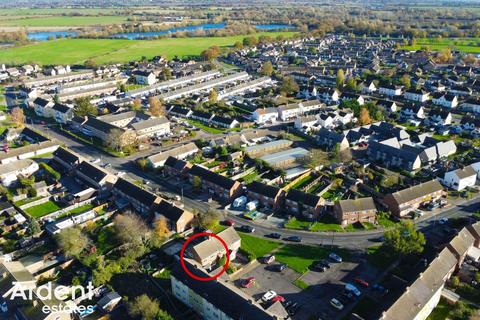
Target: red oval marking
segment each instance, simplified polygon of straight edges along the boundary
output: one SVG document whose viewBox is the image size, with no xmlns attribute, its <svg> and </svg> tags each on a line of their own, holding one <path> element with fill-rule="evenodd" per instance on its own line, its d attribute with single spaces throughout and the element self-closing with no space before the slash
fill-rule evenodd
<svg viewBox="0 0 480 320">
<path fill-rule="evenodd" d="M 221 276 L 226 270 L 230 261 L 230 253 L 227 245 L 225 241 L 220 237 L 215 234 L 206 232 L 202 232 L 191 236 L 187 240 L 183 245 L 180 254 L 180 259 L 181 265 L 183 269 L 186 273 L 188 275 L 192 278 L 196 280 L 203 281 L 209 281 L 214 280 Z M 207 236 L 212 237 L 218 240 L 226 250 L 226 262 L 221 271 L 214 275 L 210 277 L 201 277 L 197 276 L 188 270 L 185 265 L 184 258 L 184 253 L 187 246 L 192 240 L 202 236 Z"/>
</svg>

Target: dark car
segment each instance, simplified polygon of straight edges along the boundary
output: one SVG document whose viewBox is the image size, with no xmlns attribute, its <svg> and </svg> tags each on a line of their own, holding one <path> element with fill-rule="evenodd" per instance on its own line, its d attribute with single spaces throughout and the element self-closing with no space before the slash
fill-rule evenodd
<svg viewBox="0 0 480 320">
<path fill-rule="evenodd" d="M 328 269 L 330 269 L 330 263 L 326 260 L 324 259 L 319 262 L 319 263 Z"/>
<path fill-rule="evenodd" d="M 326 268 L 322 263 L 318 262 L 316 263 L 312 266 L 312 270 L 320 272 L 325 272 L 327 270 L 327 266 Z"/>
<path fill-rule="evenodd" d="M 281 238 L 281 234 L 277 233 L 272 233 L 268 235 L 267 236 L 273 239 L 279 239 Z"/>
<path fill-rule="evenodd" d="M 283 307 L 286 309 L 287 309 L 291 306 L 293 305 L 293 301 L 289 300 L 285 300 L 287 301 L 282 302 Z"/>
<path fill-rule="evenodd" d="M 293 242 L 300 242 L 302 241 L 301 237 L 297 236 L 288 236 L 290 237 L 286 237 L 285 240 Z"/>
<path fill-rule="evenodd" d="M 249 233 L 252 233 L 256 230 L 252 227 L 247 225 L 243 225 L 238 229 L 241 231 Z"/>
<path fill-rule="evenodd" d="M 296 302 L 289 308 L 288 309 L 288 314 L 292 316 L 296 314 L 301 307 L 301 305 Z"/>
<path fill-rule="evenodd" d="M 281 272 L 287 268 L 287 265 L 285 264 L 277 264 L 273 265 L 268 269 L 272 271 Z"/>
</svg>

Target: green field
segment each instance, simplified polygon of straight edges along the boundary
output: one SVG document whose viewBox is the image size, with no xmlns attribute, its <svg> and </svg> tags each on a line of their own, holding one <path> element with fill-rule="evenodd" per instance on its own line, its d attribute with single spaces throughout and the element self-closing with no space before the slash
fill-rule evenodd
<svg viewBox="0 0 480 320">
<path fill-rule="evenodd" d="M 257 258 L 264 256 L 269 253 L 275 249 L 279 247 L 280 243 L 262 238 L 251 236 L 240 232 L 241 242 L 241 248 L 246 252 L 253 255 Z"/>
<path fill-rule="evenodd" d="M 55 64 L 75 64 L 82 63 L 88 59 L 93 59 L 97 64 L 112 63 L 121 63 L 141 59 L 143 55 L 149 58 L 159 55 L 164 55 L 170 58 L 177 56 L 181 57 L 200 54 L 203 50 L 211 46 L 216 45 L 224 47 L 231 46 L 237 41 L 242 41 L 245 36 L 218 37 L 172 38 L 148 41 L 144 40 L 85 39 L 63 39 L 50 41 L 2 50 L 0 50 L 0 59 L 3 63 L 19 65 L 27 63 L 36 63 L 44 65 Z M 268 32 L 264 33 L 257 33 L 254 35 L 259 36 L 263 34 L 275 37 L 281 34 L 286 37 L 294 35 L 296 32 Z"/>
<path fill-rule="evenodd" d="M 5 26 L 37 27 L 61 27 L 90 26 L 100 25 L 119 24 L 126 22 L 127 16 L 46 16 L 44 17 L 34 17 L 7 19 L 2 19 L 0 25 Z"/>
<path fill-rule="evenodd" d="M 420 38 L 416 40 L 416 44 L 413 46 L 402 46 L 403 49 L 408 50 L 419 50 L 425 46 L 429 46 L 432 51 L 438 51 L 447 48 L 451 47 L 463 52 L 468 53 L 480 53 L 480 38 L 446 38 L 442 39 L 430 38 Z"/>
</svg>

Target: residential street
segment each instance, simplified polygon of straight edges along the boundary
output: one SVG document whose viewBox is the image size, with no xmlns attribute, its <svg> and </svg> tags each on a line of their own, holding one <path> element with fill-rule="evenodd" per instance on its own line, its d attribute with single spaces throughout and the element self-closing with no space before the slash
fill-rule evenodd
<svg viewBox="0 0 480 320">
<path fill-rule="evenodd" d="M 123 171 L 128 173 L 123 177 L 133 181 L 150 181 L 147 187 L 154 191 L 169 195 L 182 193 L 177 188 L 159 177 L 142 171 L 135 165 L 134 160 L 160 151 L 162 147 L 152 149 L 127 157 L 122 158 L 114 157 L 94 147 L 83 143 L 41 124 L 34 124 L 33 127 L 46 133 L 82 156 L 93 159 L 100 158 L 102 164 L 111 163 L 109 170 L 115 172 Z M 278 228 L 270 224 L 254 222 L 230 214 L 228 218 L 233 220 L 240 225 L 249 225 L 255 228 L 255 235 L 265 236 L 278 231 L 283 237 L 294 236 L 301 236 L 303 243 L 337 246 L 357 250 L 361 250 L 376 244 L 384 232 L 381 230 L 350 232 L 341 233 L 337 232 L 311 232 Z M 438 221 L 443 218 L 451 218 L 468 216 L 478 209 L 478 197 L 469 200 L 465 203 L 458 206 L 448 207 L 438 214 L 427 213 L 424 217 L 417 221 L 417 226 L 428 235 L 431 232 L 435 231 L 435 227 L 439 226 Z M 221 207 L 214 204 L 192 199 L 185 193 L 183 199 L 184 206 L 190 210 L 206 211 L 211 208 L 223 211 Z M 219 134 L 214 136 L 218 138 Z"/>
</svg>

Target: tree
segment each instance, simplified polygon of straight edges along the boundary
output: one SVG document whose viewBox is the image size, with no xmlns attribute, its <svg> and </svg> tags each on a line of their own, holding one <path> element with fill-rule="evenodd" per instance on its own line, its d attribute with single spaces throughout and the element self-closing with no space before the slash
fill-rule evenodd
<svg viewBox="0 0 480 320">
<path fill-rule="evenodd" d="M 248 47 L 249 46 L 254 46 L 258 44 L 258 40 L 255 36 L 251 36 L 243 39 L 243 45 Z"/>
<path fill-rule="evenodd" d="M 410 221 L 401 221 L 399 225 L 393 229 L 389 230 L 385 232 L 385 239 L 384 246 L 390 249 L 397 255 L 401 256 L 405 256 L 411 254 L 419 253 L 423 252 L 426 241 L 424 235 L 420 232 L 416 230 L 414 224 Z"/>
<path fill-rule="evenodd" d="M 147 169 L 147 168 L 149 164 L 149 161 L 145 158 L 141 158 L 137 160 L 137 164 L 143 172 L 144 171 Z"/>
<path fill-rule="evenodd" d="M 171 69 L 167 67 L 162 70 L 162 79 L 165 80 L 169 80 L 172 76 L 172 71 Z"/>
<path fill-rule="evenodd" d="M 336 82 L 336 86 L 338 89 L 342 89 L 344 85 L 345 81 L 345 75 L 343 69 L 339 69 L 337 72 Z"/>
<path fill-rule="evenodd" d="M 202 228 L 209 229 L 213 227 L 219 223 L 220 216 L 218 212 L 214 210 L 209 210 L 203 213 L 199 212 L 194 212 L 194 219 L 193 223 L 194 225 Z"/>
<path fill-rule="evenodd" d="M 360 110 L 359 121 L 360 125 L 366 125 L 371 123 L 371 120 L 368 109 L 366 108 L 361 108 Z"/>
<path fill-rule="evenodd" d="M 209 94 L 209 97 L 208 98 L 210 103 L 216 103 L 218 99 L 218 94 L 216 90 L 214 89 L 212 89 Z"/>
<path fill-rule="evenodd" d="M 160 117 L 165 116 L 166 113 L 164 105 L 162 104 L 160 100 L 156 97 L 151 96 L 151 97 L 148 98 L 149 108 L 149 110 L 152 116 L 156 117 Z"/>
<path fill-rule="evenodd" d="M 129 211 L 122 214 L 116 216 L 114 220 L 115 232 L 116 236 L 122 243 L 126 244 L 130 244 L 136 246 L 140 246 L 146 244 L 150 238 L 151 234 L 150 228 L 146 225 L 145 221 L 136 214 Z"/>
<path fill-rule="evenodd" d="M 86 249 L 90 242 L 88 237 L 77 227 L 73 227 L 65 229 L 56 235 L 56 240 L 59 247 L 64 253 L 67 257 L 74 257 L 78 258 L 82 252 Z"/>
<path fill-rule="evenodd" d="M 155 229 L 154 229 L 156 237 L 162 240 L 166 238 L 170 232 L 165 217 L 161 216 L 160 218 L 156 219 L 155 223 L 154 221 L 154 225 Z"/>
<path fill-rule="evenodd" d="M 217 46 L 213 46 L 205 50 L 201 53 L 203 60 L 207 61 L 211 61 L 217 58 L 221 53 L 221 51 L 219 47 Z"/>
<path fill-rule="evenodd" d="M 142 105 L 141 99 L 140 98 L 136 98 L 133 102 L 131 106 L 131 109 L 135 111 L 137 111 L 141 109 Z"/>
<path fill-rule="evenodd" d="M 237 50 L 243 49 L 244 47 L 243 43 L 239 41 L 236 41 L 234 45 L 234 49 Z"/>
<path fill-rule="evenodd" d="M 357 87 L 357 84 L 355 78 L 351 77 L 347 80 L 346 85 L 346 89 L 353 91 L 356 91 Z"/>
<path fill-rule="evenodd" d="M 91 104 L 90 99 L 87 97 L 80 97 L 82 98 L 77 98 L 75 101 L 75 105 L 74 114 L 81 117 L 89 115 L 93 115 L 94 116 L 98 115 L 98 110 L 95 106 Z"/>
<path fill-rule="evenodd" d="M 105 140 L 105 145 L 113 150 L 117 151 L 121 151 L 125 148 L 131 146 L 135 143 L 136 139 L 136 133 L 132 130 L 123 130 L 119 128 L 115 128 L 110 130 Z"/>
<path fill-rule="evenodd" d="M 400 82 L 407 90 L 410 89 L 411 85 L 411 80 L 409 75 L 407 74 L 405 74 L 401 77 Z"/>
<path fill-rule="evenodd" d="M 30 219 L 28 222 L 27 230 L 27 234 L 31 236 L 36 235 L 36 234 L 40 233 L 41 229 L 40 224 L 35 220 L 37 219 Z"/>
<path fill-rule="evenodd" d="M 460 278 L 458 276 L 454 276 L 450 279 L 450 283 L 454 288 L 458 288 L 458 287 L 460 284 Z"/>
<path fill-rule="evenodd" d="M 85 62 L 85 67 L 91 69 L 95 68 L 97 64 L 95 60 L 91 59 L 87 59 Z"/>
<path fill-rule="evenodd" d="M 197 176 L 193 176 L 192 183 L 192 187 L 195 192 L 199 192 L 201 190 L 202 186 L 202 182 L 201 178 Z"/>
<path fill-rule="evenodd" d="M 449 316 L 450 316 L 452 320 L 466 320 L 470 319 L 474 312 L 472 308 L 467 307 L 467 306 L 464 302 L 460 301 L 459 301 L 455 303 L 455 308 L 450 312 Z"/>
<path fill-rule="evenodd" d="M 155 300 L 153 300 L 145 294 L 142 295 L 138 296 L 132 301 L 128 305 L 128 312 L 132 317 L 139 318 L 143 320 L 155 320 L 160 311 L 159 303 Z"/>
<path fill-rule="evenodd" d="M 289 95 L 297 93 L 299 91 L 299 87 L 295 80 L 291 77 L 285 77 L 283 80 L 282 85 L 280 89 L 281 93 L 282 93 L 285 95 Z"/>
<path fill-rule="evenodd" d="M 453 57 L 450 47 L 445 49 L 441 50 L 437 55 L 436 59 L 438 63 L 446 63 L 451 61 Z"/>
<path fill-rule="evenodd" d="M 261 70 L 261 74 L 265 76 L 271 76 L 273 72 L 273 66 L 271 62 L 269 61 L 268 61 L 264 63 Z"/>
<path fill-rule="evenodd" d="M 302 159 L 299 162 L 303 165 L 309 168 L 314 170 L 323 166 L 325 166 L 329 164 L 328 153 L 323 151 L 319 149 L 312 149 L 310 152 L 309 156 Z"/>
<path fill-rule="evenodd" d="M 19 107 L 14 107 L 16 108 L 13 108 L 10 114 L 11 121 L 16 125 L 14 126 L 20 127 L 24 126 L 25 122 L 25 117 L 23 109 Z"/>
</svg>

